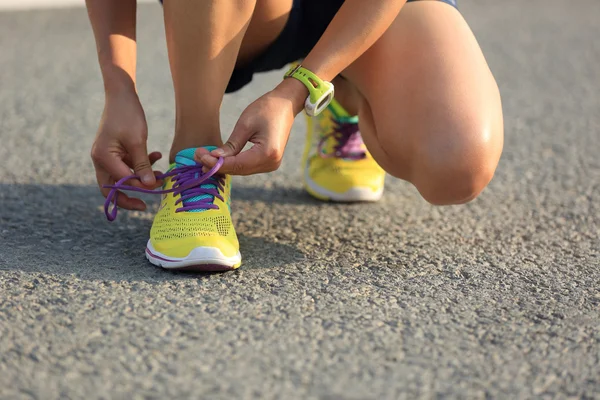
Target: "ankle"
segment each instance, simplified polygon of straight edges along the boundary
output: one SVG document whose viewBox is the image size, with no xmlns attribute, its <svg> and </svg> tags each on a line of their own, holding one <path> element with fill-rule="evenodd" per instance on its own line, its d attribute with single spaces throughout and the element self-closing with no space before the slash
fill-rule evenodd
<svg viewBox="0 0 600 400">
<path fill-rule="evenodd" d="M 174 162 L 175 157 L 178 152 L 185 149 L 191 148 L 195 148 L 207 146 L 214 146 L 219 147 L 223 144 L 222 140 L 220 136 L 213 135 L 209 136 L 203 135 L 194 135 L 190 137 L 176 134 L 169 155 L 169 162 Z"/>
</svg>

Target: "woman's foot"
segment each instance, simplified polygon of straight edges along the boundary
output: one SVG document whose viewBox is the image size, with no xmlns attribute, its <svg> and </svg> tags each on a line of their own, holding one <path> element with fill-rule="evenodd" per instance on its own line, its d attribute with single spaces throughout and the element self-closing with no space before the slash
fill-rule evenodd
<svg viewBox="0 0 600 400">
<path fill-rule="evenodd" d="M 319 199 L 343 202 L 376 201 L 380 199 L 383 193 L 385 176 L 385 172 L 375 161 L 369 153 L 364 144 L 358 126 L 358 117 L 350 117 L 335 100 L 317 117 L 307 117 L 308 128 L 303 158 L 302 162 L 305 187 L 308 193 Z"/>
<path fill-rule="evenodd" d="M 146 256 L 151 263 L 169 269 L 180 269 L 198 271 L 220 271 L 234 269 L 240 266 L 241 258 L 237 236 L 231 219 L 230 208 L 231 179 L 229 175 L 213 175 L 200 184 L 194 184 L 202 174 L 201 167 L 193 159 L 195 148 L 181 150 L 175 157 L 175 163 L 171 165 L 170 172 L 178 172 L 165 179 L 163 189 L 168 190 L 174 187 L 187 188 L 181 191 L 164 194 L 150 232 L 150 239 L 147 245 Z"/>
<path fill-rule="evenodd" d="M 116 218 L 116 209 L 109 211 L 110 204 L 118 194 L 118 190 L 128 190 L 162 194 L 160 206 L 153 223 L 146 249 L 146 257 L 153 264 L 167 269 L 211 272 L 231 270 L 240 266 L 241 258 L 237 236 L 231 219 L 230 208 L 231 176 L 217 174 L 223 159 L 207 173 L 202 173 L 202 165 L 194 161 L 195 147 L 179 151 L 166 174 L 156 177 L 164 182 L 162 190 L 152 191 L 124 185 L 125 181 L 134 177 L 127 177 L 111 187 L 111 191 L 105 204 L 105 211 L 110 221 Z"/>
</svg>

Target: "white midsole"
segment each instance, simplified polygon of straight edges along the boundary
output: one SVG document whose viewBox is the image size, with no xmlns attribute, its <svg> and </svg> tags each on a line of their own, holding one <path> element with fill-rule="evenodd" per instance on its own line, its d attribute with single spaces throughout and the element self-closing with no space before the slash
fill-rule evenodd
<svg viewBox="0 0 600 400">
<path fill-rule="evenodd" d="M 186 257 L 182 258 L 169 257 L 155 250 L 149 239 L 147 246 L 146 256 L 151 263 L 168 269 L 171 268 L 180 268 L 188 266 L 207 264 L 213 264 L 231 266 L 238 265 L 241 261 L 241 255 L 239 251 L 233 257 L 226 257 L 217 247 L 195 247 Z"/>
<path fill-rule="evenodd" d="M 309 168 L 305 166 L 304 173 L 305 183 L 310 189 L 319 195 L 330 199 L 334 201 L 346 202 L 357 201 L 376 201 L 382 198 L 383 192 L 383 187 L 376 191 L 374 191 L 370 188 L 364 187 L 354 187 L 343 193 L 339 193 L 328 190 L 318 186 L 315 182 L 310 179 Z"/>
</svg>

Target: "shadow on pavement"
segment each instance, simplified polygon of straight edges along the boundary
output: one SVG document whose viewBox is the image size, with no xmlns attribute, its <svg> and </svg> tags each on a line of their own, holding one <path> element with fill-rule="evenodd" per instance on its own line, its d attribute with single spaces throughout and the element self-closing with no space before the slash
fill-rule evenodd
<svg viewBox="0 0 600 400">
<path fill-rule="evenodd" d="M 246 201 L 257 201 L 269 204 L 272 203 L 294 205 L 318 205 L 329 204 L 311 197 L 306 191 L 301 188 L 293 187 L 285 187 L 275 186 L 270 188 L 266 188 L 258 186 L 248 186 L 234 185 L 232 192 L 233 200 L 238 199 Z"/>
<path fill-rule="evenodd" d="M 111 223 L 106 220 L 102 207 L 103 200 L 96 186 L 25 184 L 0 184 L 0 269 L 28 272 L 39 272 L 66 275 L 76 275 L 83 279 L 98 279 L 114 281 L 154 281 L 211 276 L 207 274 L 188 274 L 168 272 L 152 266 L 143 256 L 157 201 L 153 196 L 145 196 L 149 209 L 143 213 L 120 210 L 116 221 Z M 244 270 L 280 267 L 304 258 L 303 254 L 293 246 L 238 232 L 241 250 L 244 255 Z"/>
</svg>

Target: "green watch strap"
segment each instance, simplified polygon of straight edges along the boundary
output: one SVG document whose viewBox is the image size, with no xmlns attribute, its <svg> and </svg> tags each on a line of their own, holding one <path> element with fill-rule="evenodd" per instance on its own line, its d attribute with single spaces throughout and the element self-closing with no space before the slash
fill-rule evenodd
<svg viewBox="0 0 600 400">
<path fill-rule="evenodd" d="M 329 88 L 324 81 L 319 78 L 316 74 L 298 64 L 298 65 L 292 68 L 284 75 L 284 79 L 287 78 L 294 78 L 302 82 L 306 86 L 309 91 L 309 95 L 311 103 L 316 103 L 318 99 L 322 97 Z"/>
</svg>

